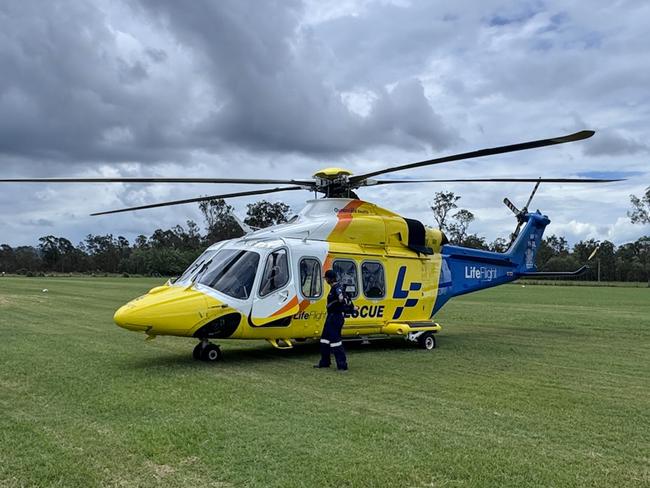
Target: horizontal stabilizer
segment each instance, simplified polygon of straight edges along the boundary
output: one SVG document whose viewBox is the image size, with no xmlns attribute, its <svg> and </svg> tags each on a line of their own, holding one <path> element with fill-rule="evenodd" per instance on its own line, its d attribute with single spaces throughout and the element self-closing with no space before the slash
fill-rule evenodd
<svg viewBox="0 0 650 488">
<path fill-rule="evenodd" d="M 586 273 L 590 269 L 588 265 L 584 265 L 576 271 L 570 272 L 527 272 L 519 273 L 519 277 L 575 277 L 580 276 Z"/>
</svg>

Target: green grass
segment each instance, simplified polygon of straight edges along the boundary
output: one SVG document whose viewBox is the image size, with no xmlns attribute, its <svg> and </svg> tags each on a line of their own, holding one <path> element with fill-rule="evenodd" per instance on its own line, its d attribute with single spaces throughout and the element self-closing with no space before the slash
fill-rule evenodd
<svg viewBox="0 0 650 488">
<path fill-rule="evenodd" d="M 420 351 L 398 340 L 348 348 L 351 371 L 346 375 L 311 369 L 318 356 L 313 344 L 282 352 L 263 342 L 222 341 L 226 361 L 215 366 L 191 360 L 192 339 L 162 338 L 144 343 L 143 336 L 117 328 L 111 321 L 114 309 L 161 280 L 110 278 L 0 278 L 0 487 L 44 486 L 79 487 L 214 486 L 307 487 L 354 486 L 429 487 L 522 486 L 648 486 L 650 482 L 650 289 L 508 285 L 453 300 L 438 315 L 443 328 L 435 351 Z"/>
<path fill-rule="evenodd" d="M 597 282 L 599 281 L 589 281 L 577 279 L 560 280 L 555 278 L 537 279 L 524 278 L 517 281 L 517 284 L 554 286 L 580 286 L 603 287 L 622 287 L 645 288 L 650 288 L 650 280 L 647 282 L 627 282 L 605 281 Z"/>
</svg>

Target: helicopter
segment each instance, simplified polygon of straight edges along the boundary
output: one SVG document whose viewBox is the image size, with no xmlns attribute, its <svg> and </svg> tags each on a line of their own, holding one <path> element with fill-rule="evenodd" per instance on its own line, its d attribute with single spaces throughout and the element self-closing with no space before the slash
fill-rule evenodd
<svg viewBox="0 0 650 488">
<path fill-rule="evenodd" d="M 223 358 L 222 350 L 215 340 L 266 340 L 277 349 L 289 349 L 299 342 L 320 338 L 326 314 L 326 299 L 323 281 L 323 273 L 331 268 L 355 304 L 354 311 L 347 314 L 342 334 L 344 340 L 368 340 L 376 338 L 400 337 L 428 351 L 436 347 L 436 335 L 442 328 L 433 318 L 450 298 L 533 276 L 578 276 L 589 268 L 585 265 L 573 272 L 541 272 L 536 270 L 535 257 L 549 218 L 538 211 L 532 212 L 527 208 L 541 183 L 601 183 L 621 181 L 617 179 L 571 178 L 376 179 L 380 175 L 427 166 L 584 140 L 594 135 L 594 131 L 584 130 L 563 136 L 467 152 L 373 171 L 358 176 L 343 168 L 326 168 L 315 173 L 312 179 L 168 178 L 35 178 L 1 179 L 0 183 L 112 183 L 162 183 L 277 184 L 290 185 L 157 203 L 90 214 L 101 215 L 225 198 L 301 190 L 310 190 L 316 195 L 290 222 L 259 230 L 246 229 L 246 234 L 239 238 L 219 242 L 209 247 L 179 276 L 120 307 L 114 314 L 114 322 L 122 328 L 146 334 L 147 339 L 165 335 L 196 338 L 198 342 L 193 351 L 194 359 L 212 362 Z M 516 216 L 517 224 L 508 249 L 502 253 L 451 245 L 443 232 L 359 198 L 355 190 L 376 184 L 527 182 L 536 183 L 527 203 L 520 210 L 507 198 L 503 201 Z"/>
</svg>

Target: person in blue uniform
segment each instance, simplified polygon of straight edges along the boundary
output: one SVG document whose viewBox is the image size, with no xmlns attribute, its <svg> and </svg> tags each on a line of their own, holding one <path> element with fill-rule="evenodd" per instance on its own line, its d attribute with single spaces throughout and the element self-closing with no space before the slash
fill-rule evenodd
<svg viewBox="0 0 650 488">
<path fill-rule="evenodd" d="M 331 359 L 330 354 L 333 354 L 339 371 L 347 371 L 348 367 L 346 357 L 341 338 L 341 332 L 344 322 L 344 311 L 345 297 L 342 285 L 338 283 L 336 274 L 332 269 L 325 271 L 325 280 L 330 286 L 330 291 L 327 297 L 327 313 L 325 323 L 320 340 L 321 360 L 313 367 L 318 368 L 328 368 L 331 364 Z"/>
</svg>

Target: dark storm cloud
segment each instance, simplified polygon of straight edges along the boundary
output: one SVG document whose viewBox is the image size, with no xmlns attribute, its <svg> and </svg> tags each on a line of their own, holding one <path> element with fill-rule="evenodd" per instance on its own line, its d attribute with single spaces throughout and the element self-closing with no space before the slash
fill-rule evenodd
<svg viewBox="0 0 650 488">
<path fill-rule="evenodd" d="M 360 0 L 214 1 L 130 0 L 59 1 L 7 0 L 0 2 L 0 174 L 4 176 L 177 176 L 306 177 L 321 166 L 342 165 L 357 173 L 394 162 L 405 163 L 453 152 L 516 142 L 587 128 L 607 128 L 586 142 L 555 149 L 423 169 L 403 177 L 536 176 L 573 176 L 573 172 L 608 171 L 645 171 L 650 70 L 644 69 L 649 48 L 647 2 L 581 2 L 558 0 L 468 0 L 444 1 Z M 34 223 L 54 222 L 46 231 L 78 240 L 90 232 L 132 236 L 200 217 L 195 204 L 91 219 L 89 212 L 228 191 L 235 188 L 180 185 L 44 185 L 0 187 L 0 242 L 35 243 L 45 230 Z M 467 208 L 478 209 L 474 232 L 495 235 L 489 219 L 512 218 L 501 204 L 504 187 L 400 185 L 363 189 L 360 196 L 431 223 L 427 202 L 437 190 L 457 190 Z M 627 209 L 629 193 L 640 193 L 648 183 L 635 187 L 632 174 L 628 182 L 606 187 L 570 189 L 588 206 L 580 211 L 582 221 L 609 221 L 612 239 L 621 231 Z M 582 236 L 590 236 L 582 222 L 572 223 L 561 191 L 542 203 L 556 224 L 563 222 Z M 299 210 L 304 195 L 297 192 L 279 196 Z M 510 198 L 526 201 L 530 188 L 508 188 Z M 233 199 L 230 203 L 243 213 L 248 199 Z M 555 190 L 549 186 L 538 193 L 540 200 Z"/>
<path fill-rule="evenodd" d="M 417 82 L 408 82 L 392 91 L 378 90 L 376 104 L 366 118 L 350 110 L 343 101 L 342 94 L 330 81 L 330 67 L 322 47 L 300 24 L 302 5 L 299 1 L 264 2 L 244 1 L 142 2 L 144 9 L 135 4 L 117 4 L 143 26 L 161 28 L 152 17 L 165 19 L 169 44 L 180 43 L 185 66 L 178 63 L 139 26 L 108 14 L 111 4 L 49 1 L 21 1 L 0 3 L 0 148 L 5 167 L 25 164 L 48 165 L 51 172 L 56 165 L 134 161 L 187 160 L 189 150 L 219 151 L 225 143 L 259 151 L 292 151 L 310 154 L 340 154 L 364 149 L 371 145 L 445 147 L 454 136 L 435 112 Z M 406 99 L 412 109 L 409 113 L 397 108 Z"/>
<path fill-rule="evenodd" d="M 315 154 L 335 154 L 361 150 L 370 145 L 381 144 L 412 148 L 414 143 L 430 147 L 447 147 L 453 136 L 429 103 L 417 81 L 400 84 L 392 91 L 381 90 L 367 117 L 354 112 L 344 103 L 341 92 L 332 84 L 333 68 L 323 47 L 314 39 L 309 30 L 300 28 L 302 4 L 298 2 L 195 1 L 188 4 L 142 0 L 146 9 L 159 15 L 174 34 L 192 50 L 202 53 L 206 70 L 216 91 L 213 111 L 202 124 L 203 144 L 209 147 L 210 141 L 223 140 L 258 149 L 281 151 L 296 151 Z M 405 111 L 400 105 L 406 101 L 411 110 Z"/>
<path fill-rule="evenodd" d="M 458 141 L 459 137 L 452 131 L 446 127 L 439 115 L 435 113 L 427 102 L 422 84 L 418 80 L 412 79 L 398 83 L 391 92 L 383 90 L 373 105 L 364 128 L 366 132 L 365 139 L 378 144 L 382 144 L 416 148 L 423 147 L 423 142 L 427 142 L 435 147 L 444 148 Z"/>
<path fill-rule="evenodd" d="M 130 59 L 124 59 L 118 45 L 116 31 L 108 25 L 105 13 L 93 4 L 84 2 L 38 2 L 22 1 L 0 3 L 0 64 L 2 68 L 0 79 L 0 153 L 27 160 L 79 162 L 88 161 L 119 161 L 127 159 L 156 159 L 176 141 L 170 135 L 176 118 L 172 116 L 173 105 L 168 100 L 157 98 L 147 85 L 149 64 L 163 60 L 165 54 L 152 48 L 136 54 Z"/>
</svg>

